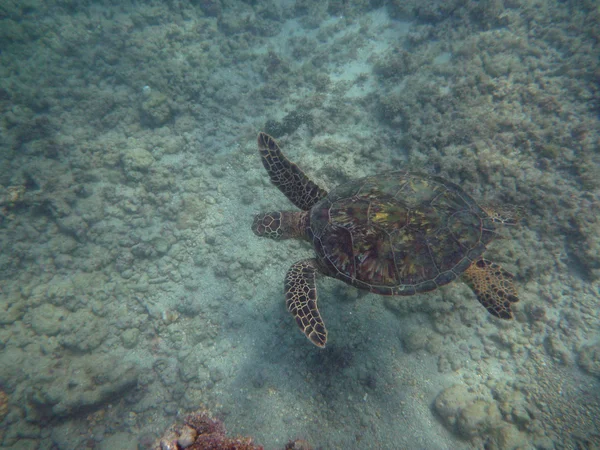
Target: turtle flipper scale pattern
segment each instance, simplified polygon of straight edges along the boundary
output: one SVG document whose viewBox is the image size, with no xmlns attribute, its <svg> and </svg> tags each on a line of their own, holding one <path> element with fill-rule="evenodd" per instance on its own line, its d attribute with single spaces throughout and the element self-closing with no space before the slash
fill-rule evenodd
<svg viewBox="0 0 600 450">
<path fill-rule="evenodd" d="M 319 269 L 317 260 L 313 259 L 306 259 L 298 262 L 291 266 L 286 275 L 285 280 L 285 289 L 286 305 L 288 309 L 294 317 L 300 329 L 312 343 L 321 348 L 325 347 L 327 339 L 327 331 L 317 307 L 316 274 Z"/>
<path fill-rule="evenodd" d="M 512 319 L 513 315 L 511 305 L 519 301 L 516 289 L 513 280 L 514 276 L 497 264 L 484 259 L 479 259 L 472 264 L 463 274 L 466 283 L 471 287 L 480 303 L 487 309 L 490 314 L 503 319 Z"/>
<path fill-rule="evenodd" d="M 327 195 L 327 192 L 321 188 L 309 179 L 296 164 L 292 163 L 284 156 L 275 140 L 270 136 L 262 132 L 258 136 L 258 144 L 259 150 L 263 164 L 268 173 L 272 183 L 295 205 L 299 208 L 306 211 L 311 209 L 316 203 Z"/>
</svg>

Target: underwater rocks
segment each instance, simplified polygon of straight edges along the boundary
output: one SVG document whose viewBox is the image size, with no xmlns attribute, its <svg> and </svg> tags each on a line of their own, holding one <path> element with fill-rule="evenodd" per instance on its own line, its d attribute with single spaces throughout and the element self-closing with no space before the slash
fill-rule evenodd
<svg viewBox="0 0 600 450">
<path fill-rule="evenodd" d="M 154 158 L 151 153 L 146 150 L 142 148 L 130 148 L 122 153 L 121 157 L 126 173 L 133 171 L 146 172 L 154 162 Z"/>
<path fill-rule="evenodd" d="M 47 302 L 38 307 L 32 308 L 23 316 L 25 321 L 38 336 L 57 336 L 57 341 L 65 348 L 78 352 L 87 352 L 96 349 L 104 342 L 108 334 L 108 328 L 105 320 L 86 308 L 71 312 L 63 306 L 55 306 Z M 100 313 L 100 309 L 96 309 L 96 313 Z"/>
<path fill-rule="evenodd" d="M 132 349 L 137 346 L 138 340 L 140 333 L 139 329 L 135 328 L 129 328 L 124 330 L 121 336 L 121 340 L 124 347 L 128 349 Z"/>
<path fill-rule="evenodd" d="M 581 368 L 589 374 L 600 378 L 600 343 L 597 344 L 583 347 L 579 353 L 578 363 Z"/>
<path fill-rule="evenodd" d="M 62 327 L 62 322 L 69 312 L 59 307 L 56 307 L 49 303 L 45 303 L 36 308 L 34 308 L 27 313 L 26 319 L 31 325 L 32 330 L 38 335 L 53 336 L 58 335 Z"/>
<path fill-rule="evenodd" d="M 13 303 L 9 302 L 3 302 L 0 305 L 0 325 L 6 325 L 14 323 L 16 321 L 21 319 L 25 313 L 26 307 L 22 302 L 17 302 Z"/>
<path fill-rule="evenodd" d="M 220 1 L 216 0 L 196 0 L 191 2 L 198 6 L 206 16 L 211 17 L 220 17 L 222 13 L 222 6 Z"/>
<path fill-rule="evenodd" d="M 474 441 L 483 440 L 492 436 L 501 448 L 510 448 L 527 447 L 527 438 L 515 424 L 526 425 L 531 419 L 529 414 L 524 407 L 516 405 L 522 400 L 520 396 L 506 394 L 510 397 L 504 403 L 471 391 L 464 385 L 453 385 L 440 393 L 434 401 L 434 409 L 447 429 L 461 437 Z M 511 422 L 505 420 L 507 417 Z"/>
<path fill-rule="evenodd" d="M 148 171 L 155 162 L 155 159 L 149 151 L 139 147 L 132 147 L 122 151 L 121 156 L 121 160 L 123 167 L 124 173 L 128 180 L 134 181 L 138 182 L 148 178 Z M 136 205 L 143 199 L 139 198 L 133 198 L 129 203 L 129 207 L 125 208 L 125 212 L 134 213 L 140 208 Z"/>
<path fill-rule="evenodd" d="M 76 352 L 88 352 L 94 350 L 102 344 L 108 335 L 108 329 L 106 321 L 96 316 L 93 316 L 87 311 L 83 310 L 79 310 L 68 315 L 64 320 L 62 324 L 63 333 L 59 338 L 59 343 L 66 348 Z M 94 320 L 89 320 L 92 316 Z"/>
<path fill-rule="evenodd" d="M 264 126 L 265 132 L 275 137 L 280 137 L 287 134 L 290 134 L 297 130 L 301 125 L 305 125 L 312 129 L 313 123 L 313 119 L 310 113 L 300 110 L 289 112 L 281 121 L 272 120 L 268 120 Z"/>
<path fill-rule="evenodd" d="M 446 426 L 450 429 L 454 429 L 456 426 L 461 412 L 474 398 L 473 394 L 469 393 L 465 386 L 458 385 L 454 385 L 441 392 L 436 399 L 434 405 L 436 411 Z"/>
<path fill-rule="evenodd" d="M 145 100 L 141 105 L 140 116 L 142 124 L 151 128 L 155 128 L 163 125 L 172 119 L 173 111 L 166 96 L 160 92 L 149 91 Z"/>
<path fill-rule="evenodd" d="M 56 417 L 67 417 L 80 412 L 83 409 L 92 410 L 111 400 L 124 394 L 133 389 L 137 384 L 139 374 L 137 367 L 110 357 L 104 357 L 97 355 L 75 358 L 71 362 L 59 363 L 54 370 L 64 374 L 63 376 L 51 378 L 45 383 L 43 379 L 32 388 L 27 409 L 27 421 L 34 422 L 44 420 L 50 415 Z"/>
</svg>

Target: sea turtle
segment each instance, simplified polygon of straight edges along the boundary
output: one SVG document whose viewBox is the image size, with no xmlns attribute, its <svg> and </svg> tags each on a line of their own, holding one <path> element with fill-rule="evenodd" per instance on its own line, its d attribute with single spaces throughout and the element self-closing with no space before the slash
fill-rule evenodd
<svg viewBox="0 0 600 450">
<path fill-rule="evenodd" d="M 339 279 L 355 287 L 378 294 L 407 296 L 431 291 L 460 277 L 471 287 L 480 303 L 494 316 L 504 319 L 512 319 L 511 305 L 519 300 L 513 281 L 513 275 L 494 263 L 482 258 L 487 245 L 496 235 L 496 225 L 515 221 L 512 217 L 504 218 L 482 208 L 457 184 L 433 175 L 403 171 L 393 171 L 350 181 L 327 192 L 309 179 L 297 165 L 286 159 L 273 137 L 261 132 L 258 136 L 259 152 L 272 183 L 301 211 L 279 211 L 260 214 L 255 217 L 252 228 L 256 235 L 274 239 L 301 238 L 313 243 L 317 257 L 299 261 L 292 265 L 285 278 L 286 307 L 294 316 L 299 327 L 312 343 L 323 348 L 327 340 L 327 331 L 317 307 L 317 292 L 315 282 L 317 273 Z"/>
</svg>

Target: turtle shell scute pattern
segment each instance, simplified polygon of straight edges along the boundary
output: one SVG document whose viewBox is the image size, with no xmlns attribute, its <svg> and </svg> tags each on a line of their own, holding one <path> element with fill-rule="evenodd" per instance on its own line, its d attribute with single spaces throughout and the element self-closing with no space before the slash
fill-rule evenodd
<svg viewBox="0 0 600 450">
<path fill-rule="evenodd" d="M 309 233 L 320 261 L 333 276 L 359 288 L 385 295 L 410 295 L 433 290 L 454 280 L 462 274 L 474 260 L 479 258 L 496 233 L 493 221 L 477 203 L 457 185 L 441 178 L 423 174 L 395 171 L 346 183 L 336 188 L 311 209 Z"/>
</svg>

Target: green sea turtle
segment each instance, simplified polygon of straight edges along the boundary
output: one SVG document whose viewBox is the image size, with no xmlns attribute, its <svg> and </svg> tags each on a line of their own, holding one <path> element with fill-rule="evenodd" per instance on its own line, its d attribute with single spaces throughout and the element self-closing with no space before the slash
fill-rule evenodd
<svg viewBox="0 0 600 450">
<path fill-rule="evenodd" d="M 275 140 L 265 133 L 258 133 L 258 145 L 263 164 L 272 182 L 300 211 L 279 211 L 260 214 L 255 217 L 252 228 L 256 235 L 274 239 L 301 238 L 313 244 L 317 257 L 296 262 L 288 271 L 285 278 L 286 307 L 294 316 L 299 327 L 313 344 L 323 348 L 327 340 L 327 332 L 317 306 L 317 293 L 315 281 L 317 273 L 339 279 L 355 287 L 378 294 L 407 296 L 431 291 L 460 277 L 471 287 L 480 303 L 494 316 L 504 319 L 512 319 L 511 305 L 519 300 L 513 281 L 513 275 L 496 264 L 481 258 L 487 245 L 496 235 L 496 225 L 514 221 L 511 217 L 504 218 L 483 209 L 459 186 L 440 177 L 404 171 L 393 171 L 344 183 L 328 193 L 309 179 L 298 167 L 284 156 Z"/>
</svg>

